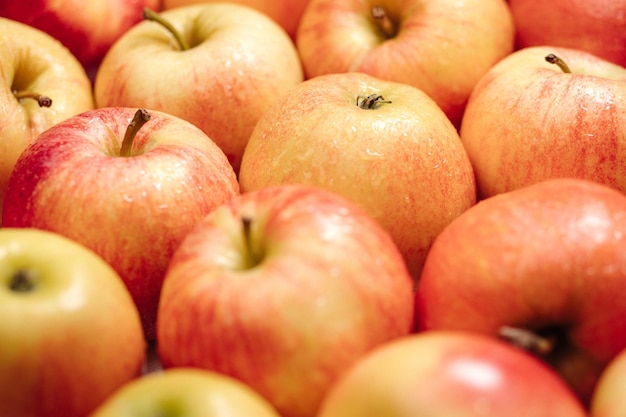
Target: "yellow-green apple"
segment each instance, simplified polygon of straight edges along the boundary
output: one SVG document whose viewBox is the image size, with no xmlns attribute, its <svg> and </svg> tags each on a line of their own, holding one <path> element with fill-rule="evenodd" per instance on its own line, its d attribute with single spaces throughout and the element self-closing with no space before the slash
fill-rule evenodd
<svg viewBox="0 0 626 417">
<path fill-rule="evenodd" d="M 620 417 L 626 415 L 626 403 L 624 394 L 626 393 L 626 349 L 624 349 L 610 362 L 600 376 L 591 398 L 590 407 L 590 417 Z"/>
<path fill-rule="evenodd" d="M 498 61 L 512 52 L 514 47 L 514 26 L 508 5 L 502 0 L 321 0 L 311 0 L 302 16 L 296 39 L 296 43 L 307 79 L 327 73 L 348 72 L 364 72 L 377 77 L 418 87 L 434 99 L 458 128 L 466 101 L 473 87 L 483 74 Z"/>
<path fill-rule="evenodd" d="M 3 226 L 32 227 L 53 231 L 66 236 L 92 249 L 114 267 L 126 284 L 139 310 L 147 337 L 153 337 L 160 288 L 170 256 L 184 235 L 213 208 L 238 194 L 239 189 L 234 172 L 223 152 L 199 129 L 190 123 L 167 113 L 112 107 L 92 110 L 67 119 L 44 132 L 21 155 L 9 180 L 3 214 Z"/>
<path fill-rule="evenodd" d="M 84 111 L 93 109 L 94 102 L 91 84 L 84 69 L 72 54 L 55 39 L 42 31 L 12 20 L 0 17 L 0 128 L 1 132 L 0 139 L 0 213 L 9 176 L 19 155 L 38 134 L 60 121 Z M 11 1 L 3 4 L 13 4 Z"/>
<path fill-rule="evenodd" d="M 225 375 L 196 368 L 177 368 L 147 375 L 127 383 L 103 402 L 89 417 L 154 417 L 158 416 L 203 417 L 281 417 L 268 401 L 248 386 L 237 380 Z"/>
<path fill-rule="evenodd" d="M 191 366 L 227 374 L 249 385 L 267 399 L 283 417 L 313 416 L 328 387 L 361 356 L 379 344 L 410 333 L 413 326 L 413 283 L 400 254 L 392 239 L 371 217 L 347 199 L 323 189 L 301 185 L 285 185 L 244 193 L 212 211 L 184 239 L 172 258 L 164 281 L 157 321 L 157 335 L 159 356 L 165 368 Z"/>
<path fill-rule="evenodd" d="M 49 34 L 62 42 L 81 63 L 88 70 L 96 67 L 110 46 L 125 32 L 142 19 L 142 11 L 145 6 L 155 9 L 160 8 L 160 0 L 91 0 L 87 2 L 75 0 L 31 0 L 26 2 L 0 1 L 0 16 L 27 24 Z"/>
<path fill-rule="evenodd" d="M 131 297 L 118 275 L 104 260 L 83 246 L 58 234 L 40 230 L 25 228 L 16 229 L 3 227 L 0 231 L 0 363 L 0 415 L 7 417 L 45 416 L 50 417 L 84 417 L 120 387 L 140 375 L 146 347 L 139 316 Z"/>
<path fill-rule="evenodd" d="M 626 68 L 616 65 L 580 50 L 551 47 L 530 47 L 515 52 L 496 64 L 479 82 L 470 97 L 462 123 L 460 134 L 475 170 L 480 198 L 492 196 L 546 179 L 558 177 L 575 177 L 597 181 L 626 191 L 626 100 Z"/>
<path fill-rule="evenodd" d="M 299 25 L 300 19 L 309 0 L 227 0 L 228 2 L 235 3 L 250 7 L 268 15 L 282 27 L 292 39 L 295 39 L 296 32 Z M 200 3 L 223 2 L 223 0 L 162 0 L 162 6 L 165 10 L 177 7 Z"/>
<path fill-rule="evenodd" d="M 95 83 L 95 97 L 97 106 L 131 106 L 159 110 L 181 117 L 202 129 L 224 151 L 237 173 L 243 149 L 255 124 L 268 105 L 303 80 L 302 70 L 294 44 L 278 24 L 262 13 L 248 7 L 235 4 L 215 3 L 186 6 L 168 10 L 160 14 L 146 12 L 149 19 L 138 24 L 118 40 L 108 52 L 97 73 Z M 174 44 L 172 33 L 176 34 L 180 42 Z"/>
<path fill-rule="evenodd" d="M 559 46 L 582 50 L 626 67 L 626 0 L 557 0 L 542 2 L 538 2 L 534 0 L 510 0 L 509 4 L 516 28 L 516 47 L 521 49 L 531 46 L 540 46 L 544 45 Z"/>
<path fill-rule="evenodd" d="M 242 192 L 285 183 L 304 183 L 328 189 L 356 202 L 387 229 L 404 255 L 412 275 L 418 276 L 425 256 L 434 238 L 449 222 L 475 203 L 476 194 L 473 170 L 456 130 L 436 103 L 420 90 L 408 85 L 386 81 L 361 73 L 340 73 L 321 76 L 305 81 L 288 93 L 263 115 L 252 134 L 243 156 L 239 179 Z"/>
<path fill-rule="evenodd" d="M 611 359 L 626 347 L 626 298 L 619 296 L 626 283 L 626 194 L 604 185 L 583 179 L 560 178 L 547 180 L 483 200 L 454 220 L 437 238 L 428 256 L 417 289 L 416 302 L 417 330 L 442 329 L 474 331 L 503 338 L 539 356 L 552 366 L 568 382 L 586 404 L 600 373 Z"/>
<path fill-rule="evenodd" d="M 323 401 L 318 417 L 414 417 L 418 416 L 475 417 L 517 415 L 528 417 L 586 417 L 584 407 L 563 380 L 553 371 L 535 358 L 500 341 L 480 335 L 464 332 L 442 331 L 431 331 L 409 336 L 389 342 L 377 348 L 358 361 L 331 389 Z"/>
</svg>

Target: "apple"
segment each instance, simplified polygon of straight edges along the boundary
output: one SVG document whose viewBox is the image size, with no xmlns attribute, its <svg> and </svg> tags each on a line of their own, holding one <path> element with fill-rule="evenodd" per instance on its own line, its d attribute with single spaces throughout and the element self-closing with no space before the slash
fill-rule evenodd
<svg viewBox="0 0 626 417">
<path fill-rule="evenodd" d="M 224 375 L 195 368 L 177 368 L 147 375 L 127 383 L 102 403 L 89 417 L 143 417 L 166 416 L 202 417 L 281 417 L 265 399 L 246 385 L 235 379 Z"/>
<path fill-rule="evenodd" d="M 91 69 L 97 66 L 108 49 L 121 35 L 142 19 L 142 11 L 145 6 L 157 10 L 160 5 L 160 0 L 91 0 L 87 2 L 74 0 L 32 0 L 26 2 L 4 1 L 0 2 L 0 16 L 27 24 L 49 34 L 64 44 L 86 69 Z"/>
<path fill-rule="evenodd" d="M 544 181 L 482 200 L 453 221 L 437 238 L 428 255 L 416 292 L 416 329 L 421 330 L 456 330 L 471 331 L 502 338 L 535 354 L 551 365 L 570 385 L 583 401 L 587 403 L 600 373 L 615 356 L 626 347 L 626 299 L 619 296 L 626 283 L 626 253 L 623 249 L 626 238 L 626 195 L 608 186 L 583 179 L 559 178 Z"/>
<path fill-rule="evenodd" d="M 444 111 L 458 128 L 470 92 L 483 74 L 498 61 L 513 51 L 515 30 L 508 5 L 503 0 L 415 0 L 399 1 L 347 0 L 311 0 L 302 16 L 296 39 L 296 43 L 307 79 L 327 73 L 348 72 L 362 72 L 384 79 L 412 85 L 426 92 Z"/>
<path fill-rule="evenodd" d="M 557 374 L 535 358 L 494 339 L 470 333 L 446 331 L 432 331 L 409 336 L 389 342 L 377 348 L 358 361 L 329 392 L 323 402 L 318 417 L 405 417 L 428 416 L 482 417 L 486 416 L 565 417 L 583 417 L 587 415 L 584 408 L 571 390 Z"/>
<path fill-rule="evenodd" d="M 530 47 L 515 52 L 496 64 L 478 83 L 469 100 L 459 133 L 475 169 L 480 199 L 544 180 L 557 177 L 574 177 L 596 181 L 626 191 L 626 103 L 623 99 L 626 95 L 626 69 L 580 50 L 552 47 Z"/>
<path fill-rule="evenodd" d="M 300 19 L 309 0 L 226 0 L 229 2 L 251 7 L 269 16 L 281 26 L 294 41 L 296 32 L 299 25 Z M 224 0 L 162 0 L 162 8 L 166 10 L 173 8 L 201 3 L 210 3 L 221 2 Z"/>
<path fill-rule="evenodd" d="M 20 154 L 42 131 L 63 120 L 84 111 L 93 109 L 94 103 L 91 84 L 84 69 L 72 54 L 55 39 L 42 31 L 12 20 L 0 17 L 0 31 L 3 35 L 0 41 L 0 124 L 2 132 L 0 139 L 0 214 L 9 176 Z M 11 1 L 3 4 L 13 4 Z"/>
<path fill-rule="evenodd" d="M 516 48 L 545 45 L 566 47 L 585 51 L 622 66 L 626 66 L 626 0 L 597 0 L 593 1 L 579 0 L 555 0 L 539 3 L 533 0 L 510 0 L 509 4 L 516 28 Z"/>
<path fill-rule="evenodd" d="M 252 134 L 243 156 L 239 177 L 242 191 L 255 190 L 266 186 L 288 183 L 303 183 L 328 189 L 358 203 L 390 233 L 403 254 L 413 277 L 418 277 L 426 254 L 433 240 L 447 224 L 476 202 L 476 190 L 473 169 L 455 128 L 434 101 L 416 87 L 388 81 L 360 73 L 339 73 L 320 76 L 303 82 L 288 93 L 263 115 Z"/>
<path fill-rule="evenodd" d="M 624 400 L 624 395 L 626 383 L 626 349 L 624 349 L 610 362 L 600 376 L 600 377 L 591 398 L 590 410 L 589 417 L 618 417 L 626 415 L 626 403 Z"/>
<path fill-rule="evenodd" d="M 224 152 L 237 173 L 241 155 L 254 126 L 269 104 L 303 80 L 302 69 L 294 44 L 278 24 L 262 13 L 242 5 L 223 3 L 214 3 L 181 7 L 165 11 L 160 14 L 146 12 L 147 19 L 130 30 L 113 45 L 102 62 L 95 79 L 95 98 L 98 106 L 119 106 L 142 107 L 166 112 L 187 120 L 202 129 Z M 180 42 L 174 44 L 171 29 Z"/>
<path fill-rule="evenodd" d="M 71 240 L 57 234 L 36 229 L 3 227 L 0 231 L 0 349 L 0 415 L 7 417 L 45 416 L 50 417 L 83 417 L 121 386 L 139 376 L 145 354 L 145 343 L 139 316 L 131 297 L 120 278 L 110 266 L 93 252 Z"/>
<path fill-rule="evenodd" d="M 238 194 L 239 190 L 235 174 L 222 151 L 198 128 L 186 121 L 163 112 L 111 107 L 97 109 L 79 114 L 48 129 L 22 153 L 9 180 L 3 214 L 3 227 L 31 227 L 53 231 L 68 237 L 93 250 L 113 266 L 126 284 L 140 313 L 147 338 L 153 337 L 160 287 L 171 255 L 185 234 L 213 208 Z"/>
<path fill-rule="evenodd" d="M 347 199 L 323 189 L 302 185 L 282 185 L 241 194 L 208 214 L 184 239 L 172 257 L 164 282 L 158 311 L 157 328 L 158 352 L 164 369 L 189 366 L 222 373 L 238 379 L 258 392 L 274 406 L 282 417 L 312 417 L 330 385 L 364 354 L 379 344 L 410 333 L 413 327 L 413 284 L 400 253 L 389 235 L 369 215 Z"/>
</svg>

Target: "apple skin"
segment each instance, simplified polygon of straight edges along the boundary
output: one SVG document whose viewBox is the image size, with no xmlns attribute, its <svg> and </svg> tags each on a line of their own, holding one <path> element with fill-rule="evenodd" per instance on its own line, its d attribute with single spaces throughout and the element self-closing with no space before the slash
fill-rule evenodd
<svg viewBox="0 0 626 417">
<path fill-rule="evenodd" d="M 591 399 L 589 417 L 618 417 L 626 415 L 626 401 L 624 401 L 624 395 L 626 383 L 626 348 L 612 360 L 601 374 Z"/>
<path fill-rule="evenodd" d="M 64 44 L 86 69 L 96 67 L 110 46 L 125 32 L 142 19 L 142 12 L 144 7 L 158 10 L 160 6 L 160 0 L 91 0 L 87 2 L 75 0 L 30 0 L 21 2 L 7 1 L 0 2 L 0 16 L 27 24 L 49 34 Z"/>
<path fill-rule="evenodd" d="M 139 315 L 131 297 L 120 278 L 107 263 L 90 250 L 60 235 L 36 229 L 16 229 L 4 227 L 0 230 L 0 376 L 0 414 L 4 417 L 82 417 L 91 411 L 122 385 L 139 376 L 145 355 L 145 343 Z M 15 277 L 22 271 L 33 278 L 34 286 L 29 290 L 19 291 L 12 288 Z"/>
<path fill-rule="evenodd" d="M 479 335 L 462 332 L 432 331 L 413 335 L 386 343 L 368 354 L 353 366 L 328 393 L 317 417 L 413 417 L 418 416 L 475 417 L 512 415 L 528 417 L 586 417 L 583 406 L 562 379 L 540 361 L 504 343 Z"/>
<path fill-rule="evenodd" d="M 438 236 L 429 253 L 416 292 L 416 329 L 421 330 L 460 330 L 477 332 L 498 337 L 503 326 L 514 326 L 556 338 L 556 346 L 543 358 L 568 382 L 583 401 L 587 403 L 599 375 L 606 366 L 626 345 L 626 299 L 616 296 L 626 284 L 626 253 L 623 249 L 626 237 L 626 195 L 605 185 L 581 179 L 564 178 L 548 180 L 483 200 L 457 218 Z"/>
<path fill-rule="evenodd" d="M 302 15 L 309 1 L 310 0 L 226 0 L 229 2 L 251 7 L 261 12 L 266 14 L 279 24 L 285 30 L 292 40 L 295 40 L 297 30 Z M 223 0 L 162 0 L 162 6 L 164 10 L 193 4 L 223 2 Z"/>
<path fill-rule="evenodd" d="M 267 106 L 303 79 L 301 65 L 294 44 L 278 24 L 256 10 L 236 4 L 214 3 L 187 6 L 164 11 L 160 14 L 182 33 L 183 37 L 191 41 L 192 47 L 185 52 L 172 45 L 171 34 L 158 24 L 150 21 L 141 22 L 119 39 L 108 52 L 99 69 L 95 81 L 95 98 L 98 106 L 119 106 L 142 107 L 166 112 L 187 120 L 202 129 L 224 151 L 237 173 L 243 151 L 254 126 Z"/>
<path fill-rule="evenodd" d="M 46 33 L 21 23 L 0 17 L 0 115 L 0 128 L 2 135 L 0 142 L 0 213 L 9 176 L 20 154 L 40 133 L 58 122 L 94 107 L 94 100 L 90 81 L 84 69 L 72 54 L 55 39 Z M 37 92 L 50 98 L 53 104 L 49 107 L 40 107 L 35 99 L 16 100 L 13 90 Z M 15 2 L 3 2 L 8 5 Z"/>
<path fill-rule="evenodd" d="M 284 185 L 242 194 L 212 212 L 187 235 L 173 256 L 163 286 L 157 323 L 158 351 L 164 368 L 191 366 L 227 374 L 246 383 L 262 395 L 285 417 L 312 416 L 329 386 L 362 355 L 381 343 L 410 333 L 413 326 L 413 283 L 400 254 L 389 235 L 363 211 L 343 197 L 322 189 L 299 185 Z M 243 218 L 250 219 L 249 233 L 243 226 Z"/>
<path fill-rule="evenodd" d="M 310 0 L 301 20 L 297 34 L 296 43 L 307 79 L 327 73 L 348 72 L 363 72 L 380 78 L 411 85 L 423 90 L 444 110 L 455 126 L 459 126 L 466 101 L 475 85 L 483 74 L 498 61 L 512 52 L 514 48 L 514 26 L 508 5 L 501 0 L 409 0 L 403 1 L 381 0 Z M 371 9 L 376 6 L 383 7 L 399 29 L 397 35 L 389 39 L 382 35 L 371 16 Z"/>
<path fill-rule="evenodd" d="M 136 135 L 131 157 L 119 157 L 120 143 L 136 109 L 128 108 L 100 108 L 73 117 L 52 127 L 40 135 L 37 141 L 30 145 L 19 158 L 8 185 L 3 214 L 3 226 L 32 227 L 60 233 L 92 249 L 114 267 L 126 284 L 140 312 L 147 338 L 153 338 L 160 287 L 171 255 L 185 234 L 213 208 L 238 194 L 239 190 L 235 174 L 223 153 L 201 130 L 186 121 L 162 112 L 150 111 L 151 118 Z"/>
<path fill-rule="evenodd" d="M 195 368 L 177 368 L 143 376 L 123 386 L 103 403 L 88 417 L 152 417 L 156 416 L 213 417 L 280 417 L 270 404 L 261 396 L 246 385 L 237 380 L 224 375 Z"/>
<path fill-rule="evenodd" d="M 511 54 L 493 67 L 478 83 L 469 100 L 460 130 L 460 136 L 472 162 L 476 174 L 479 198 L 489 197 L 546 179 L 558 177 L 573 177 L 597 181 L 626 192 L 626 69 L 579 50 L 550 47 L 529 47 Z M 545 57 L 552 52 L 565 61 L 573 74 L 565 74 L 558 66 L 545 62 Z"/>
<path fill-rule="evenodd" d="M 413 276 L 418 277 L 426 254 L 434 239 L 448 223 L 476 202 L 476 188 L 473 170 L 456 130 L 438 106 L 425 93 L 411 86 L 382 80 L 365 74 L 341 73 L 321 76 L 306 81 L 293 89 L 263 115 L 252 134 L 242 160 L 239 178 L 242 191 L 256 190 L 269 185 L 300 183 L 321 187 L 342 195 L 357 203 L 388 230 L 402 252 Z M 358 95 L 381 94 L 393 103 L 382 103 L 378 109 L 365 110 L 355 105 Z"/>
<path fill-rule="evenodd" d="M 531 46 L 551 45 L 583 50 L 622 66 L 626 67 L 626 0 L 597 0 L 593 1 L 579 0 L 556 0 L 539 3 L 533 0 L 510 0 L 509 4 L 516 28 L 516 45 L 519 49 Z"/>
</svg>

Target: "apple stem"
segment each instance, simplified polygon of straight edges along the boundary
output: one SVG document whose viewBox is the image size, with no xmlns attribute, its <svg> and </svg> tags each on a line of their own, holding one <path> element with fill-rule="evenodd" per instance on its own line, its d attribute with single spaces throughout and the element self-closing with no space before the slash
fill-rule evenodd
<svg viewBox="0 0 626 417">
<path fill-rule="evenodd" d="M 571 73 L 571 71 L 568 65 L 561 58 L 554 54 L 548 54 L 545 58 L 546 61 L 552 64 L 554 64 L 558 66 L 564 73 Z"/>
<path fill-rule="evenodd" d="M 369 110 L 374 110 L 379 108 L 381 104 L 385 103 L 388 104 L 393 103 L 389 100 L 385 100 L 383 96 L 375 93 L 368 95 L 361 95 L 357 96 L 356 101 L 357 106 L 362 109 Z"/>
<path fill-rule="evenodd" d="M 499 336 L 504 340 L 519 348 L 534 354 L 544 357 L 553 351 L 556 341 L 554 338 L 544 337 L 530 330 L 511 326 L 504 326 L 500 328 Z"/>
<path fill-rule="evenodd" d="M 10 290 L 20 293 L 27 293 L 32 291 L 35 287 L 35 280 L 31 273 L 27 271 L 20 269 L 13 275 L 9 285 Z"/>
<path fill-rule="evenodd" d="M 52 99 L 47 96 L 35 92 L 25 91 L 15 91 L 14 89 L 13 94 L 17 100 L 26 99 L 32 99 L 37 101 L 40 107 L 50 107 L 52 104 Z"/>
<path fill-rule="evenodd" d="M 138 109 L 135 113 L 133 118 L 129 124 L 125 132 L 120 151 L 120 156 L 127 157 L 131 155 L 131 149 L 135 138 L 138 132 L 141 128 L 150 118 L 150 114 L 147 110 L 143 109 Z"/>
<path fill-rule="evenodd" d="M 181 51 L 185 51 L 191 48 L 186 41 L 181 35 L 179 31 L 168 21 L 161 16 L 161 15 L 146 7 L 143 10 L 143 19 L 155 22 L 161 25 L 165 28 L 172 34 L 176 41 Z"/>
<path fill-rule="evenodd" d="M 252 246 L 251 233 L 252 218 L 243 215 L 241 219 L 243 228 L 243 234 L 245 246 L 246 253 L 248 254 L 249 264 L 250 267 L 260 264 L 261 259 L 255 255 L 255 252 Z"/>
<path fill-rule="evenodd" d="M 382 6 L 374 6 L 371 10 L 371 15 L 374 20 L 383 34 L 387 39 L 393 38 L 397 33 L 396 26 Z"/>
</svg>

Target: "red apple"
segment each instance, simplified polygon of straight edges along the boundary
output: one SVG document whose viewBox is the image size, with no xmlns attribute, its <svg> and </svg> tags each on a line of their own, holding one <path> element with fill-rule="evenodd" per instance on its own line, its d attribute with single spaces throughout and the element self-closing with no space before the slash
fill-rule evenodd
<svg viewBox="0 0 626 417">
<path fill-rule="evenodd" d="M 538 360 L 503 343 L 483 336 L 461 332 L 435 331 L 414 335 L 386 343 L 359 360 L 328 393 L 317 417 L 414 417 L 418 416 L 467 417 L 503 416 L 546 417 L 586 417 L 585 409 L 562 379 Z"/>
<path fill-rule="evenodd" d="M 175 8 L 156 15 L 149 12 L 148 17 L 171 26 L 182 41 L 180 45 L 173 42 L 172 34 L 161 25 L 153 21 L 144 21 L 130 30 L 112 46 L 100 66 L 95 82 L 95 97 L 98 106 L 121 106 L 142 107 L 166 112 L 187 120 L 200 128 L 221 147 L 237 173 L 243 151 L 254 126 L 269 104 L 278 99 L 286 91 L 302 81 L 302 70 L 294 44 L 276 22 L 256 10 L 236 4 L 214 3 Z"/>
<path fill-rule="evenodd" d="M 626 415 L 626 403 L 625 399 L 626 387 L 626 349 L 624 349 L 610 362 L 600 376 L 597 384 L 591 399 L 590 410 L 590 417 L 618 417 Z"/>
<path fill-rule="evenodd" d="M 295 39 L 296 32 L 299 25 L 300 19 L 309 0 L 226 0 L 229 2 L 251 7 L 267 15 L 277 22 L 287 33 L 293 39 Z M 201 3 L 208 3 L 223 2 L 223 0 L 162 0 L 162 6 L 165 10 L 178 7 Z"/>
<path fill-rule="evenodd" d="M 401 250 L 412 274 L 417 277 L 432 241 L 449 222 L 475 203 L 476 194 L 473 170 L 456 130 L 433 100 L 417 88 L 356 73 L 342 73 L 316 77 L 304 82 L 289 92 L 263 115 L 252 134 L 242 160 L 239 178 L 242 190 L 247 191 L 284 183 L 304 183 L 328 189 L 356 202 L 385 227 Z"/>
<path fill-rule="evenodd" d="M 516 44 L 518 48 L 546 45 L 559 46 L 582 50 L 593 54 L 622 66 L 626 66 L 626 0 L 555 0 L 540 2 L 533 0 L 510 0 L 509 4 L 516 28 Z"/>
<path fill-rule="evenodd" d="M 508 191 L 546 179 L 558 177 L 574 177 L 592 180 L 626 191 L 626 101 L 626 69 L 579 50 L 550 47 L 530 47 L 513 53 L 494 66 L 479 82 L 470 97 L 462 123 L 460 134 L 476 172 L 479 194 L 481 198 Z M 547 62 L 546 58 L 557 64 Z"/>
<path fill-rule="evenodd" d="M 88 69 L 95 67 L 113 43 L 124 33 L 135 24 L 141 20 L 143 7 L 148 7 L 154 9 L 159 8 L 160 0 L 91 0 L 87 1 L 67 0 L 30 0 L 28 1 L 0 1 L 0 16 L 19 21 L 41 30 L 61 41 L 82 64 Z"/>
<path fill-rule="evenodd" d="M 626 194 L 604 185 L 582 179 L 555 179 L 544 181 L 483 200 L 453 221 L 437 238 L 427 258 L 416 290 L 417 330 L 440 329 L 473 331 L 506 339 L 534 351 L 557 370 L 583 400 L 587 403 L 602 369 L 626 346 L 626 298 L 619 296 L 626 285 Z"/>
<path fill-rule="evenodd" d="M 1 417 L 84 417 L 120 387 L 139 376 L 145 354 L 145 343 L 139 315 L 131 297 L 118 275 L 104 260 L 83 246 L 58 234 L 34 229 L 16 229 L 4 227 L 0 230 L 0 413 Z"/>
<path fill-rule="evenodd" d="M 444 111 L 457 127 L 460 123 L 466 101 L 471 91 L 482 75 L 498 61 L 514 50 L 514 26 L 508 5 L 502 0 L 429 0 L 386 1 L 362 0 L 310 0 L 300 22 L 296 41 L 307 79 L 327 73 L 348 72 L 363 72 L 377 77 L 418 87 L 428 94 Z"/>
<path fill-rule="evenodd" d="M 3 36 L 0 45 L 0 121 L 0 215 L 9 176 L 20 154 L 39 134 L 56 123 L 81 112 L 93 109 L 94 103 L 91 84 L 85 70 L 71 53 L 50 35 L 24 24 L 4 18 L 0 18 L 0 32 Z M 2 4 L 18 4 L 13 2 L 3 2 Z"/>
<path fill-rule="evenodd" d="M 21 155 L 9 180 L 3 214 L 3 225 L 9 227 L 33 227 L 53 231 L 68 237 L 92 249 L 114 267 L 126 284 L 141 314 L 147 338 L 153 337 L 160 287 L 171 255 L 185 234 L 213 208 L 239 193 L 235 175 L 224 154 L 203 132 L 190 123 L 171 115 L 155 111 L 139 112 L 131 108 L 101 108 L 72 117 L 41 134 Z M 134 118 L 134 114 L 151 116 L 143 126 Z"/>
<path fill-rule="evenodd" d="M 413 283 L 400 254 L 389 235 L 367 214 L 343 197 L 319 188 L 295 185 L 285 185 L 244 193 L 213 211 L 188 234 L 172 257 L 163 286 L 157 321 L 159 355 L 165 368 L 191 366 L 227 374 L 249 385 L 267 399 L 283 417 L 308 417 L 313 415 L 330 385 L 365 353 L 382 343 L 411 332 L 413 316 Z"/>
</svg>

